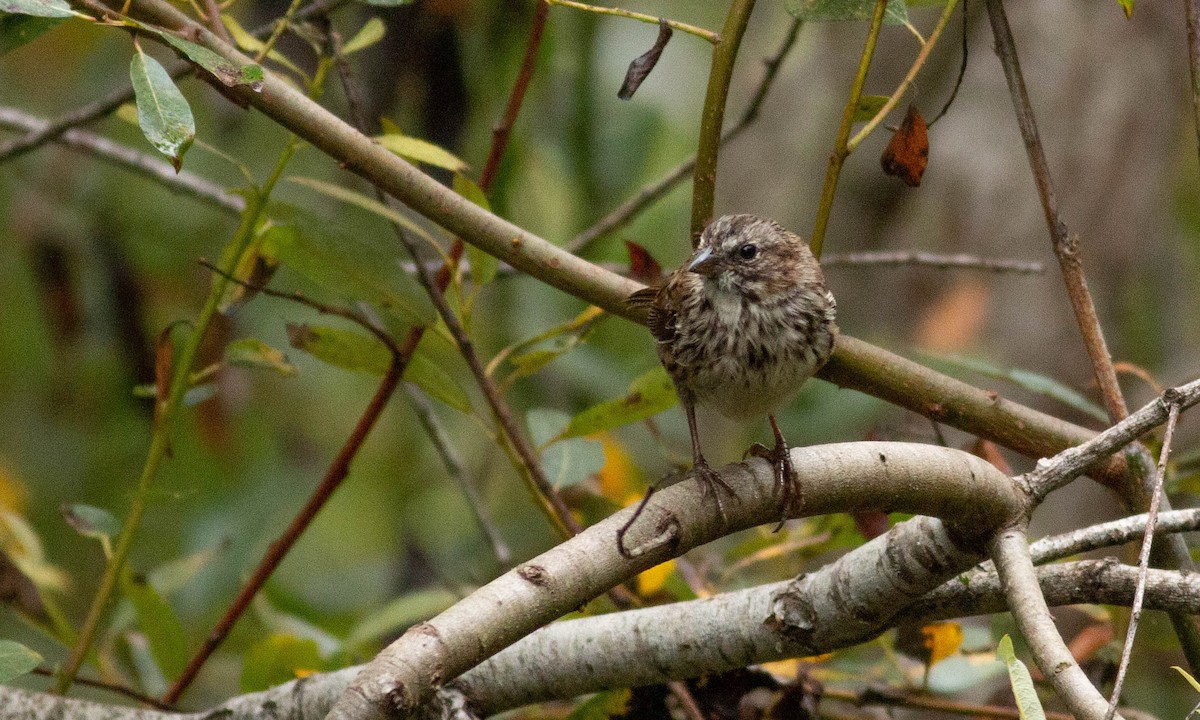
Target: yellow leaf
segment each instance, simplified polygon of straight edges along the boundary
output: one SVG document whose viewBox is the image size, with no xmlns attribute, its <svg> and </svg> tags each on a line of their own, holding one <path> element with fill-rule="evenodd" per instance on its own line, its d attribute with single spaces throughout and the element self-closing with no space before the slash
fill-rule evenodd
<svg viewBox="0 0 1200 720">
<path fill-rule="evenodd" d="M 604 465 L 598 474 L 600 490 L 603 496 L 612 499 L 624 498 L 626 505 L 631 504 L 630 499 L 632 495 L 632 502 L 639 502 L 642 496 L 642 484 L 641 477 L 624 446 L 609 432 L 600 432 L 587 437 L 601 443 L 604 457 Z"/>
<path fill-rule="evenodd" d="M 639 574 L 636 579 L 637 590 L 639 595 L 646 596 L 651 595 L 662 589 L 675 568 L 675 561 L 671 560 L 654 567 Z"/>
<path fill-rule="evenodd" d="M 376 138 L 382 146 L 393 153 L 411 161 L 418 162 L 446 169 L 455 172 L 461 172 L 468 167 L 465 162 L 448 151 L 435 144 L 414 137 L 396 134 L 386 134 Z"/>
<path fill-rule="evenodd" d="M 26 494 L 25 485 L 4 465 L 0 464 L 0 508 L 18 513 L 22 512 L 25 508 Z"/>
<path fill-rule="evenodd" d="M 954 654 L 962 643 L 963 633 L 961 625 L 955 622 L 939 622 L 926 625 L 921 628 L 921 632 L 924 637 L 924 645 L 930 652 L 928 665 L 932 666 L 942 660 Z"/>
</svg>

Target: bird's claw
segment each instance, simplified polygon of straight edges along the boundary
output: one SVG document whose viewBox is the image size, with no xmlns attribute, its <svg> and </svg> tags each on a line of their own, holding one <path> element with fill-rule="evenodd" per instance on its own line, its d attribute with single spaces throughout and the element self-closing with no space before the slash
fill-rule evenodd
<svg viewBox="0 0 1200 720">
<path fill-rule="evenodd" d="M 701 483 L 702 490 L 704 494 L 712 497 L 716 505 L 723 522 L 728 522 L 721 498 L 721 492 L 727 493 L 731 497 L 737 497 L 730 485 L 723 480 L 719 474 L 708 465 L 706 461 L 702 459 L 694 463 L 693 474 Z"/>
<path fill-rule="evenodd" d="M 771 449 L 760 443 L 754 443 L 746 452 L 746 456 L 760 457 L 771 463 L 774 472 L 775 490 L 782 495 L 782 512 L 780 520 L 772 532 L 778 532 L 789 518 L 798 513 L 802 506 L 802 497 L 800 480 L 791 460 L 789 449 L 782 439 L 778 438 L 775 446 Z"/>
</svg>

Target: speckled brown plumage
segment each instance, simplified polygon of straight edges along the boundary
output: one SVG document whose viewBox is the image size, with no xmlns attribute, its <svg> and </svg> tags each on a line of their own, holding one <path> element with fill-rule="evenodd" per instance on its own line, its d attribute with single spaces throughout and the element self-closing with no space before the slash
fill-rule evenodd
<svg viewBox="0 0 1200 720">
<path fill-rule="evenodd" d="M 721 217 L 706 228 L 694 256 L 658 286 L 646 288 L 630 295 L 629 304 L 647 306 L 649 327 L 657 342 L 659 357 L 674 382 L 688 418 L 696 473 L 721 503 L 715 488 L 730 490 L 708 466 L 700 449 L 694 414 L 695 404 L 709 405 L 730 418 L 743 419 L 768 414 L 776 438 L 775 448 L 766 453 L 775 466 L 777 486 L 783 495 L 784 517 L 799 508 L 799 490 L 783 439 L 773 414 L 830 357 L 838 330 L 835 321 L 836 304 L 825 283 L 821 269 L 803 240 L 772 221 L 747 214 Z"/>
</svg>

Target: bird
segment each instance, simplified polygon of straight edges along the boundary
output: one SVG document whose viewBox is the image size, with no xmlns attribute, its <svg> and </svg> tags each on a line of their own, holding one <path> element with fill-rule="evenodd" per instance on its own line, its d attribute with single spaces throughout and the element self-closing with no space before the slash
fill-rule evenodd
<svg viewBox="0 0 1200 720">
<path fill-rule="evenodd" d="M 836 301 L 827 286 L 818 262 L 803 239 L 772 220 L 746 213 L 720 217 L 704 228 L 692 257 L 661 282 L 636 291 L 627 298 L 628 307 L 644 309 L 660 360 L 672 380 L 687 418 L 692 447 L 693 471 L 716 502 L 719 513 L 724 516 L 719 492 L 735 493 L 708 464 L 701 449 L 695 414 L 696 404 L 703 404 L 736 421 L 767 415 L 776 441 L 772 450 L 757 444 L 748 452 L 768 459 L 773 466 L 776 492 L 782 495 L 782 516 L 777 531 L 802 503 L 801 488 L 774 413 L 831 357 L 837 336 Z"/>
</svg>

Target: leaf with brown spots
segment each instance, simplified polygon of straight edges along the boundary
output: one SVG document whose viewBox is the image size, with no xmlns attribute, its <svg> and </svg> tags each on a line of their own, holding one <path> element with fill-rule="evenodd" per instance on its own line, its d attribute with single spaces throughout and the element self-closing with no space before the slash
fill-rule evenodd
<svg viewBox="0 0 1200 720">
<path fill-rule="evenodd" d="M 907 185 L 911 187 L 919 186 L 927 165 L 929 148 L 927 126 L 917 107 L 913 104 L 909 106 L 904 120 L 890 141 L 881 158 L 881 165 L 885 174 L 898 177 Z"/>
</svg>

